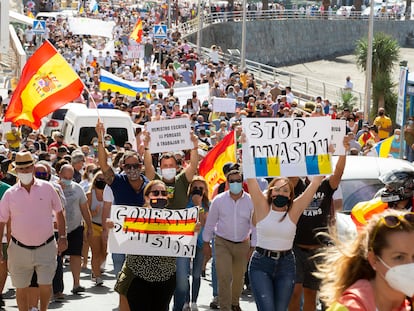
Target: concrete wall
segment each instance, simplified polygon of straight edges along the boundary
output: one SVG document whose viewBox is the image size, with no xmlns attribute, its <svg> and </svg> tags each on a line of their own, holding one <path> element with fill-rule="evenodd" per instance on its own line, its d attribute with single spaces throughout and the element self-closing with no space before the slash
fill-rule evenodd
<svg viewBox="0 0 414 311">
<path fill-rule="evenodd" d="M 357 40 L 368 35 L 368 20 L 319 20 L 291 19 L 289 20 L 259 21 L 248 21 L 246 35 L 247 39 L 246 52 L 246 58 L 252 60 L 274 66 L 279 66 L 326 58 L 353 53 Z M 208 47 L 214 44 L 221 46 L 224 52 L 228 49 L 241 49 L 241 38 L 242 22 L 229 22 L 227 23 L 215 24 L 205 28 L 202 33 L 202 46 Z M 401 46 L 406 46 L 407 34 L 414 34 L 414 21 L 384 21 L 374 21 L 374 32 L 383 32 L 390 35 L 399 42 Z M 196 42 L 196 34 L 189 36 L 189 41 Z"/>
</svg>

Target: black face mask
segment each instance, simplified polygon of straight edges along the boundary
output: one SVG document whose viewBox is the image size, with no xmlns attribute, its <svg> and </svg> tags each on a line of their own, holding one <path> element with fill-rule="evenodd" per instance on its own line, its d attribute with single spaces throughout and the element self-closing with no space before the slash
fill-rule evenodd
<svg viewBox="0 0 414 311">
<path fill-rule="evenodd" d="M 95 182 L 95 186 L 96 188 L 101 190 L 105 188 L 106 184 L 106 182 L 102 180 L 96 180 Z"/>
<path fill-rule="evenodd" d="M 272 201 L 275 206 L 279 208 L 286 206 L 289 202 L 289 198 L 285 196 L 281 195 L 277 195 Z"/>
<path fill-rule="evenodd" d="M 384 112 L 379 112 L 379 116 L 383 116 L 384 114 Z"/>
<path fill-rule="evenodd" d="M 202 196 L 203 194 L 203 192 L 199 189 L 193 189 L 191 193 L 191 196 L 195 195 L 199 195 Z"/>
<path fill-rule="evenodd" d="M 158 198 L 154 199 L 150 199 L 150 206 L 153 208 L 157 208 L 162 209 L 166 207 L 168 203 L 168 200 L 164 198 Z"/>
</svg>

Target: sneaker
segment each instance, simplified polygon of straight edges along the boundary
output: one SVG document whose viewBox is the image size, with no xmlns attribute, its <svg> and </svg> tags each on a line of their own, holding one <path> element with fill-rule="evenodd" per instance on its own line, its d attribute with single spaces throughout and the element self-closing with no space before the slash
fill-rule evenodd
<svg viewBox="0 0 414 311">
<path fill-rule="evenodd" d="M 215 296 L 210 304 L 210 308 L 213 309 L 219 309 L 219 303 L 218 296 Z"/>
<path fill-rule="evenodd" d="M 196 303 L 194 302 L 192 302 L 191 305 L 191 311 L 198 311 L 198 308 Z"/>
<path fill-rule="evenodd" d="M 74 294 L 79 294 L 77 293 L 85 292 L 85 288 L 81 286 L 78 286 L 74 288 L 70 291 Z"/>
<path fill-rule="evenodd" d="M 37 309 L 39 308 L 33 307 L 29 310 L 32 311 L 40 311 Z"/>
<path fill-rule="evenodd" d="M 239 305 L 232 305 L 231 310 L 234 311 L 242 311 Z"/>
<path fill-rule="evenodd" d="M 4 307 L 5 305 L 5 301 L 4 303 L 3 297 L 4 296 L 0 295 L 0 307 Z"/>
<path fill-rule="evenodd" d="M 97 279 L 92 273 L 91 277 L 91 281 L 95 283 L 96 283 L 96 279 Z"/>
<path fill-rule="evenodd" d="M 191 309 L 189 303 L 185 303 L 182 309 L 182 311 L 191 311 Z"/>
<path fill-rule="evenodd" d="M 101 277 L 96 277 L 95 280 L 95 286 L 99 286 L 103 284 L 103 281 Z"/>
</svg>

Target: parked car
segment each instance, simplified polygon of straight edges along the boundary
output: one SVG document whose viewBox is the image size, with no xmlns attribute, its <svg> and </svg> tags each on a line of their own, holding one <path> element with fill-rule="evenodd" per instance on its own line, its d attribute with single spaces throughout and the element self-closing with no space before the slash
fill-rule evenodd
<svg viewBox="0 0 414 311">
<path fill-rule="evenodd" d="M 373 198 L 377 191 L 383 187 L 383 185 L 378 178 L 382 175 L 392 170 L 404 168 L 414 171 L 414 165 L 407 161 L 398 159 L 360 156 L 347 156 L 346 164 L 340 185 L 342 191 L 343 203 L 342 212 L 336 213 L 336 227 L 340 240 L 344 241 L 353 239 L 357 234 L 356 227 L 349 214 L 353 207 L 359 202 L 364 201 L 368 201 Z M 338 158 L 334 156 L 333 161 L 335 165 Z"/>
<path fill-rule="evenodd" d="M 68 110 L 73 109 L 88 109 L 85 104 L 79 103 L 68 103 L 63 106 L 50 114 L 46 117 L 42 119 L 42 124 L 45 124 L 43 131 L 44 135 L 52 137 L 53 132 L 57 131 L 61 131 L 64 119 Z"/>
</svg>

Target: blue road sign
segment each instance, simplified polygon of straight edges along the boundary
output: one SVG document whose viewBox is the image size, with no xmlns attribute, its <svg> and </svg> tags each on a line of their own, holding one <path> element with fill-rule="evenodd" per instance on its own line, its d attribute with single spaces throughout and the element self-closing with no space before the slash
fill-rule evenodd
<svg viewBox="0 0 414 311">
<path fill-rule="evenodd" d="M 158 39 L 162 39 L 167 37 L 167 26 L 165 25 L 154 25 L 154 38 Z"/>
<path fill-rule="evenodd" d="M 34 20 L 33 23 L 33 32 L 37 34 L 42 34 L 46 32 L 46 21 L 40 20 Z"/>
</svg>

